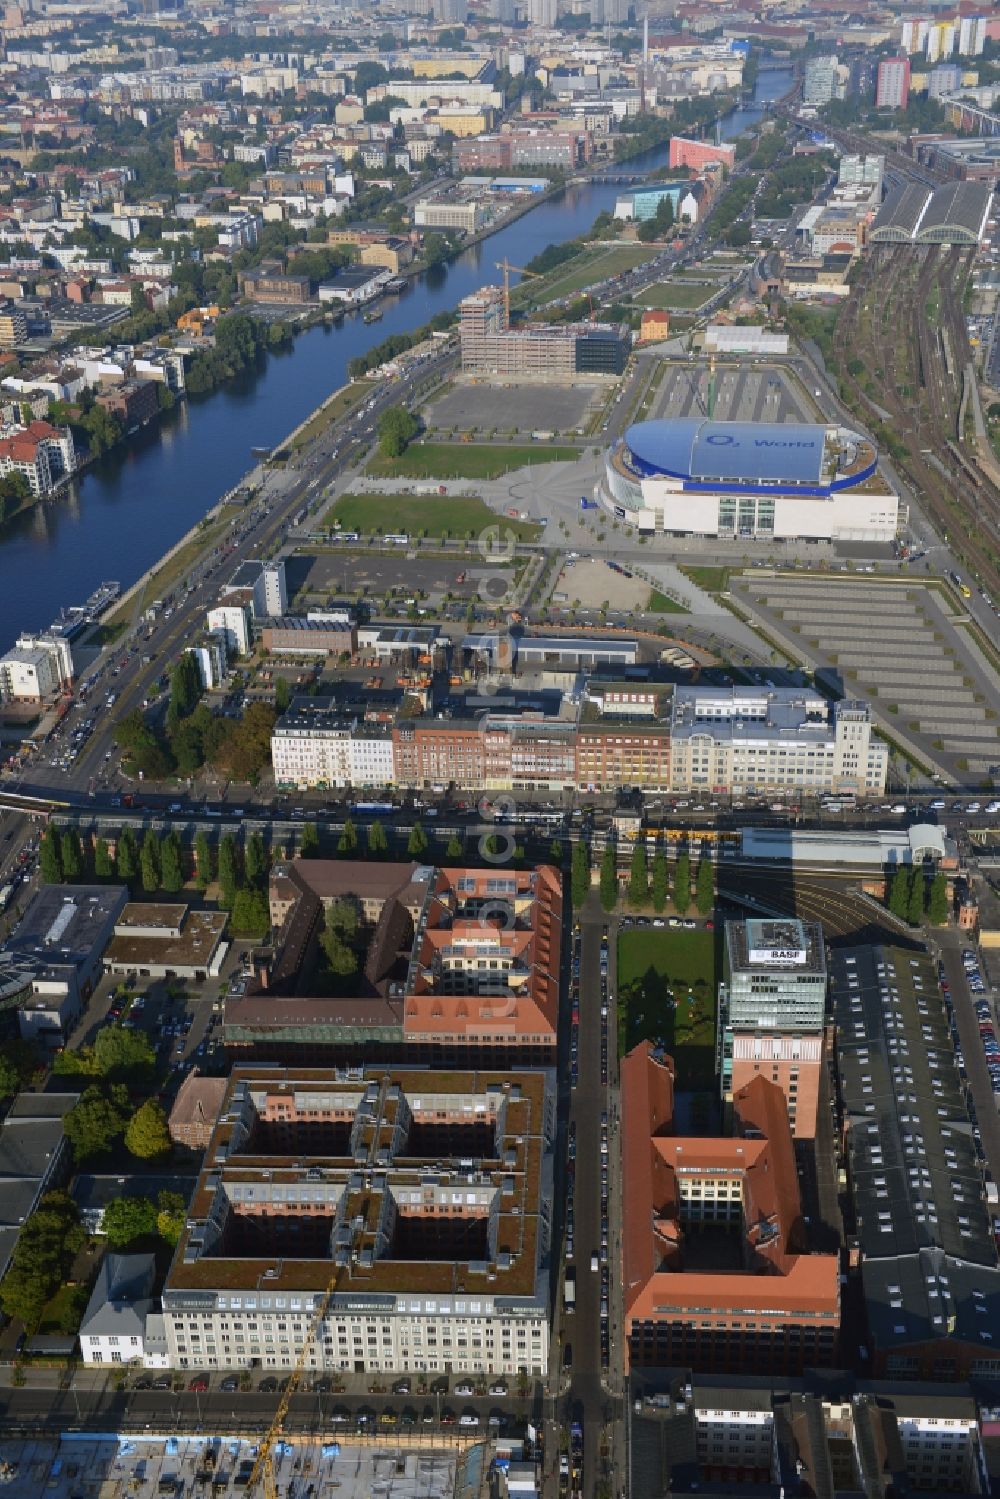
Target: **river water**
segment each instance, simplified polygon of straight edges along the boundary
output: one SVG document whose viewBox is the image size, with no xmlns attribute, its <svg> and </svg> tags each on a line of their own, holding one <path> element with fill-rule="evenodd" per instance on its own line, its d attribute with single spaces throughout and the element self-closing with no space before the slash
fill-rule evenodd
<svg viewBox="0 0 1000 1499">
<path fill-rule="evenodd" d="M 194 524 L 251 466 L 251 447 L 276 445 L 332 391 L 345 383 L 350 360 L 393 333 L 411 330 L 497 276 L 496 264 L 505 258 L 521 267 L 551 243 L 564 241 L 588 230 L 600 211 L 612 209 L 619 187 L 596 183 L 570 187 L 447 264 L 409 281 L 403 294 L 382 301 L 383 319 L 367 326 L 358 315 L 348 316 L 338 328 L 318 326 L 300 334 L 286 350 L 270 355 L 262 367 L 203 398 L 188 399 L 160 422 L 96 464 L 60 499 L 35 506 L 0 536 L 0 650 L 7 648 L 19 631 L 45 627 L 64 605 L 81 603 L 103 579 L 117 579 L 127 588 Z M 721 124 L 722 139 L 732 139 L 760 118 L 762 104 L 785 93 L 792 84 L 790 69 L 760 72 L 753 107 L 733 111 Z M 628 163 L 642 170 L 665 165 L 669 148 L 662 146 Z"/>
</svg>

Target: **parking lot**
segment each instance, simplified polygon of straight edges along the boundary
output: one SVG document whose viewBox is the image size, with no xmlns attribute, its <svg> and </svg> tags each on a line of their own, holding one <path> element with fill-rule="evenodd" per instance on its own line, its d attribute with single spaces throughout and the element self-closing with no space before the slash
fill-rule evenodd
<svg viewBox="0 0 1000 1499">
<path fill-rule="evenodd" d="M 330 597 L 354 599 L 361 594 L 380 604 L 395 590 L 400 590 L 403 601 L 413 598 L 437 608 L 447 593 L 464 602 L 477 596 L 481 578 L 495 575 L 496 565 L 488 566 L 478 553 L 447 555 L 425 555 L 400 547 L 381 551 L 361 552 L 344 549 L 297 555 L 288 562 L 289 592 L 306 593 L 313 599 Z"/>
<path fill-rule="evenodd" d="M 749 361 L 739 366 L 727 364 L 716 367 L 714 378 L 714 400 L 710 400 L 711 371 L 705 361 L 668 364 L 649 414 L 650 418 L 706 418 L 711 407 L 713 420 L 761 423 L 808 422 L 818 419 L 807 393 L 789 373 L 776 365 L 760 366 Z"/>
<path fill-rule="evenodd" d="M 972 654 L 963 633 L 951 624 L 951 606 L 941 591 L 916 581 L 906 584 L 803 576 L 770 578 L 750 572 L 736 582 L 754 604 L 818 658 L 836 669 L 848 690 L 871 699 L 877 712 L 924 747 L 930 757 L 949 761 L 964 775 L 987 776 L 998 758 L 995 715 L 1000 703 L 996 682 L 986 665 Z"/>
<path fill-rule="evenodd" d="M 615 570 L 604 560 L 568 557 L 555 584 L 554 593 L 565 594 L 567 602 L 583 609 L 601 609 L 606 602 L 617 611 L 642 610 L 646 608 L 652 591 L 649 584 L 634 574 L 631 569 Z"/>
<path fill-rule="evenodd" d="M 424 408 L 422 415 L 427 427 L 435 431 L 522 433 L 545 430 L 561 434 L 573 433 L 587 425 L 591 416 L 605 401 L 610 382 L 594 381 L 585 383 L 523 382 L 504 384 L 496 380 L 477 381 L 466 377 L 446 389 L 442 395 Z"/>
</svg>

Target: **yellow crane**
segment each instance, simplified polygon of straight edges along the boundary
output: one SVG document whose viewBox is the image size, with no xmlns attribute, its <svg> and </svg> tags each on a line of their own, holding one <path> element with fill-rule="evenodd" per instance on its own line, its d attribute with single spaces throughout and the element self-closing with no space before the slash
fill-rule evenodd
<svg viewBox="0 0 1000 1499">
<path fill-rule="evenodd" d="M 248 1494 L 255 1494 L 257 1485 L 262 1483 L 265 1499 L 277 1499 L 277 1486 L 273 1455 L 274 1447 L 281 1435 L 292 1397 L 298 1390 L 310 1351 L 329 1308 L 330 1302 L 339 1281 L 341 1272 L 339 1268 L 328 1284 L 306 1332 L 296 1364 L 283 1392 L 270 1427 L 261 1441 L 247 1487 Z"/>
<path fill-rule="evenodd" d="M 510 319 L 510 284 L 509 277 L 511 271 L 535 279 L 543 279 L 542 273 L 537 273 L 512 265 L 506 257 L 500 262 L 496 263 L 498 268 L 503 272 L 503 283 L 505 318 L 509 327 Z"/>
</svg>

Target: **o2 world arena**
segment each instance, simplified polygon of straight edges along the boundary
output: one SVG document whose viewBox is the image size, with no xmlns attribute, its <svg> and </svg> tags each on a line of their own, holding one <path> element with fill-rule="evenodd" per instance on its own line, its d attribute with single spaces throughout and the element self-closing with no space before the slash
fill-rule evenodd
<svg viewBox="0 0 1000 1499">
<path fill-rule="evenodd" d="M 820 424 L 771 424 L 688 419 L 662 419 L 635 423 L 608 452 L 601 501 L 617 518 L 635 526 L 640 532 L 736 538 L 887 541 L 896 535 L 898 515 L 898 498 L 879 474 L 877 449 L 865 436 L 844 427 Z"/>
</svg>

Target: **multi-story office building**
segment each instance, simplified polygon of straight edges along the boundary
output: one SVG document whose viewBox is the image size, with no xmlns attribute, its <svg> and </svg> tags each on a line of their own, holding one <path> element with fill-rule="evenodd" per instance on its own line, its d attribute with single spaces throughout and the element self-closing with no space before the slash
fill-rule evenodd
<svg viewBox="0 0 1000 1499">
<path fill-rule="evenodd" d="M 679 1367 L 714 1373 L 795 1374 L 834 1363 L 840 1319 L 838 1256 L 807 1253 L 792 1136 L 781 1090 L 761 1075 L 751 1080 L 734 1098 L 736 1132 L 732 1138 L 678 1138 L 673 1135 L 674 1082 L 673 1063 L 645 1041 L 626 1056 L 621 1064 L 624 1329 L 628 1367 Z M 702 1260 L 701 1234 L 708 1229 L 713 1237 L 711 1263 Z"/>
<path fill-rule="evenodd" d="M 734 166 L 736 157 L 735 148 L 731 145 L 718 144 L 708 141 L 672 136 L 670 141 L 669 164 L 671 168 L 686 167 L 698 173 L 714 163 L 721 163 L 730 169 Z"/>
<path fill-rule="evenodd" d="M 910 67 L 909 60 L 903 57 L 882 60 L 878 66 L 876 80 L 876 104 L 877 108 L 905 109 L 907 105 L 910 81 Z"/>
<path fill-rule="evenodd" d="M 757 919 L 726 923 L 725 972 L 719 995 L 720 1080 L 723 1099 L 726 1103 L 756 1076 L 763 1076 L 783 1090 L 793 1133 L 800 1138 L 814 1137 L 822 1062 L 827 979 L 823 934 L 820 926 L 788 918 L 780 920 Z"/>
<path fill-rule="evenodd" d="M 817 107 L 828 103 L 834 98 L 838 80 L 838 60 L 835 54 L 814 57 L 807 60 L 804 67 L 803 84 L 803 105 Z"/>
<path fill-rule="evenodd" d="M 671 789 L 682 793 L 702 789 L 742 796 L 792 789 L 814 794 L 841 793 L 872 797 L 884 794 L 888 765 L 888 747 L 874 737 L 869 705 L 852 699 L 831 704 L 821 694 L 807 689 L 754 687 L 719 688 L 710 686 L 676 687 L 671 714 Z"/>
<path fill-rule="evenodd" d="M 247 1068 L 233 1070 L 161 1299 L 173 1368 L 290 1370 L 303 1358 L 305 1369 L 373 1375 L 398 1372 L 543 1377 L 548 1369 L 555 1104 L 551 1075 L 545 1072 L 465 1073 L 359 1068 L 344 1072 Z"/>
<path fill-rule="evenodd" d="M 587 374 L 616 376 L 623 373 L 630 343 L 626 328 L 600 324 L 560 325 L 527 324 L 514 328 L 509 326 L 504 294 L 500 287 L 485 287 L 461 301 L 459 329 L 463 371 L 525 378 Z"/>
</svg>

